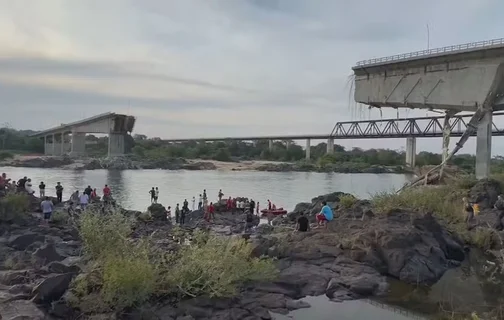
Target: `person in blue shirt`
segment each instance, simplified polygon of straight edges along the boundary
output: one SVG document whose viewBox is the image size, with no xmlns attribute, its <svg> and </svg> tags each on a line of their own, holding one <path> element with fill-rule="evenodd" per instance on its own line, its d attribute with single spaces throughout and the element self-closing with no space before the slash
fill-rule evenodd
<svg viewBox="0 0 504 320">
<path fill-rule="evenodd" d="M 323 206 L 319 214 L 316 215 L 318 226 L 326 226 L 327 222 L 333 220 L 333 214 L 332 209 L 328 206 L 326 201 L 324 201 L 323 204 Z"/>
</svg>

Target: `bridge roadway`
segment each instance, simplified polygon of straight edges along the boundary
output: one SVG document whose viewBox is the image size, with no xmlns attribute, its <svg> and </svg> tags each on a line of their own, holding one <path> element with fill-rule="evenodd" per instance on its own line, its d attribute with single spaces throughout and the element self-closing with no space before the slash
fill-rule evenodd
<svg viewBox="0 0 504 320">
<path fill-rule="evenodd" d="M 444 116 L 435 116 L 433 117 L 401 118 L 393 119 L 367 120 L 338 122 L 335 126 L 330 134 L 310 134 L 288 135 L 251 136 L 235 137 L 216 137 L 200 138 L 168 139 L 162 142 L 175 143 L 194 141 L 253 141 L 268 140 L 270 150 L 272 150 L 274 140 L 281 140 L 287 142 L 287 148 L 291 140 L 306 140 L 306 160 L 310 159 L 311 140 L 323 140 L 327 139 L 327 153 L 334 153 L 334 139 L 363 139 L 406 138 L 406 165 L 414 167 L 415 163 L 416 147 L 416 138 L 424 138 L 443 137 L 443 128 Z M 468 120 L 474 115 L 470 114 L 458 115 L 450 117 L 448 124 L 451 137 L 460 137 L 466 131 Z M 499 128 L 492 122 L 492 136 L 504 136 L 504 128 Z M 504 112 L 495 112 L 492 116 L 497 116 L 504 115 Z"/>
</svg>

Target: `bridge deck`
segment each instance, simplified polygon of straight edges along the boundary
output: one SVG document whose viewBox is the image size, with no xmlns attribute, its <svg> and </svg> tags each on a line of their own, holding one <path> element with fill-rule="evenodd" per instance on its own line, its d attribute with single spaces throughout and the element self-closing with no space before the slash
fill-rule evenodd
<svg viewBox="0 0 504 320">
<path fill-rule="evenodd" d="M 102 120 L 116 116 L 116 113 L 110 112 L 106 112 L 108 113 L 103 113 L 95 116 L 84 119 L 67 124 L 63 124 L 59 126 L 44 130 L 31 135 L 33 137 L 42 137 L 48 135 L 52 133 L 59 133 L 63 131 L 71 131 L 71 128 L 84 125 Z"/>
<path fill-rule="evenodd" d="M 485 50 L 496 48 L 504 48 L 504 38 L 496 39 L 474 42 L 437 48 L 424 50 L 413 52 L 378 58 L 359 61 L 352 69 L 360 69 L 366 67 L 381 65 L 394 63 L 414 60 L 449 55 Z"/>
<path fill-rule="evenodd" d="M 291 135 L 248 136 L 240 137 L 219 137 L 180 139 L 165 139 L 162 141 L 169 142 L 206 141 L 243 141 L 266 140 L 301 140 L 310 139 L 314 140 L 335 139 L 364 139 L 387 138 L 399 138 L 416 137 L 420 138 L 443 137 L 443 116 L 431 117 L 407 118 L 372 120 L 338 122 L 335 126 L 331 134 L 313 134 Z M 452 117 L 450 123 L 452 137 L 460 137 L 466 131 L 467 125 L 466 119 L 473 117 L 472 113 L 467 115 L 461 115 Z M 493 136 L 504 136 L 504 128 L 499 128 L 493 123 Z M 504 112 L 497 112 L 492 115 L 497 116 L 504 115 Z"/>
</svg>

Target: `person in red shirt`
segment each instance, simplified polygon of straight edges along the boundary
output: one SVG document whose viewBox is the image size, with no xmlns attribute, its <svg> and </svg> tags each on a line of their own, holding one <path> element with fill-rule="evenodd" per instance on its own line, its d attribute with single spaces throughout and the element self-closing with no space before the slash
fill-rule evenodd
<svg viewBox="0 0 504 320">
<path fill-rule="evenodd" d="M 93 199 L 93 200 L 97 198 L 96 187 L 91 193 L 91 199 Z"/>
<path fill-rule="evenodd" d="M 232 209 L 233 202 L 231 197 L 229 197 L 226 203 L 227 211 L 231 211 Z"/>
<path fill-rule="evenodd" d="M 208 208 L 208 220 L 206 221 L 209 221 L 210 217 L 214 219 L 215 221 L 215 208 L 212 202 L 211 202 Z"/>
<path fill-rule="evenodd" d="M 107 186 L 109 185 L 105 185 L 105 187 L 103 189 L 103 196 L 104 200 L 108 200 L 109 199 L 111 194 L 111 189 Z"/>
</svg>

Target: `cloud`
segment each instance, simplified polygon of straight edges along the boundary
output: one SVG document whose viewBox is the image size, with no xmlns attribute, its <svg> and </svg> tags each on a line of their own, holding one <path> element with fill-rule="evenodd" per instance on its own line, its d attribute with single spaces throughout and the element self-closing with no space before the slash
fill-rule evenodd
<svg viewBox="0 0 504 320">
<path fill-rule="evenodd" d="M 71 121 L 105 111 L 122 111 L 138 116 L 136 131 L 154 136 L 180 137 L 201 135 L 228 136 L 246 134 L 329 133 L 336 121 L 398 116 L 395 110 L 371 111 L 354 105 L 351 98 L 351 67 L 359 60 L 424 49 L 427 43 L 426 24 L 430 30 L 430 47 L 478 40 L 498 35 L 504 23 L 495 18 L 503 5 L 495 0 L 427 1 L 416 3 L 393 0 L 379 2 L 368 0 L 356 2 L 329 0 L 308 1 L 300 0 L 224 0 L 220 1 L 186 0 L 163 1 L 159 0 L 90 0 L 83 2 L 60 0 L 47 0 L 43 2 L 0 0 L 0 112 L 10 111 L 6 120 L 16 127 L 38 128 Z M 399 116 L 425 115 L 425 111 L 399 110 Z M 395 147 L 388 141 L 370 141 L 369 146 Z M 441 143 L 430 141 L 426 147 L 438 151 Z"/>
</svg>

